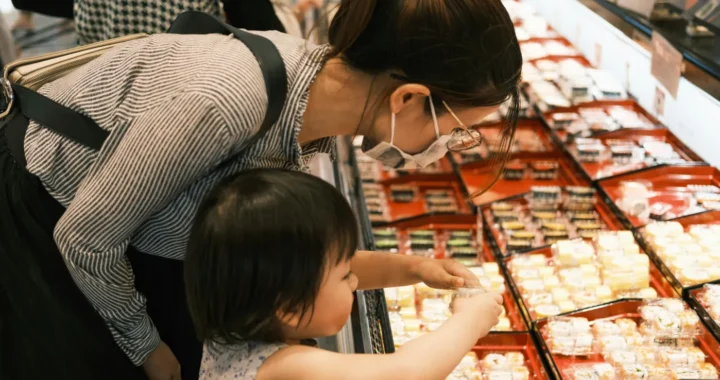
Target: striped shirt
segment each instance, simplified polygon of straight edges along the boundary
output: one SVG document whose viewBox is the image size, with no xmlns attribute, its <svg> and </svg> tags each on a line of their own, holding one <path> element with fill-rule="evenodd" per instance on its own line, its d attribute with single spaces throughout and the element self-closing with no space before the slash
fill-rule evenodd
<svg viewBox="0 0 720 380">
<path fill-rule="evenodd" d="M 129 244 L 142 252 L 172 259 L 183 259 L 194 214 L 206 193 L 225 176 L 252 168 L 284 168 L 307 171 L 310 158 L 317 152 L 333 153 L 335 138 L 328 138 L 300 147 L 297 141 L 309 95 L 309 88 L 321 67 L 329 48 L 309 46 L 305 41 L 276 32 L 259 33 L 271 39 L 280 50 L 288 72 L 288 98 L 278 123 L 256 144 L 241 151 L 241 144 L 258 130 L 264 117 L 267 101 L 262 73 L 252 53 L 232 36 L 215 35 L 199 36 L 157 35 L 123 44 L 77 71 L 42 88 L 41 92 L 64 105 L 89 116 L 111 133 L 100 151 L 93 151 L 34 123 L 29 126 L 25 142 L 28 169 L 40 179 L 46 188 L 67 210 L 56 226 L 54 237 L 76 283 L 108 325 L 117 343 L 137 366 L 141 364 L 158 343 L 160 338 L 145 310 L 145 298 L 134 289 L 132 270 L 124 254 Z"/>
</svg>

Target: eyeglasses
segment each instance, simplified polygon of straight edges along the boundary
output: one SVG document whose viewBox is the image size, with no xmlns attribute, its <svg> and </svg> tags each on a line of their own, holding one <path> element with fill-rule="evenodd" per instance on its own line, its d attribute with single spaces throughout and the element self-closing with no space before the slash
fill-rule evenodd
<svg viewBox="0 0 720 380">
<path fill-rule="evenodd" d="M 451 137 L 447 144 L 448 151 L 459 152 L 475 148 L 481 145 L 484 139 L 482 135 L 477 130 L 469 128 L 464 124 L 452 110 L 444 100 L 443 105 L 450 114 L 457 122 L 460 125 L 454 129 L 451 134 Z"/>
</svg>

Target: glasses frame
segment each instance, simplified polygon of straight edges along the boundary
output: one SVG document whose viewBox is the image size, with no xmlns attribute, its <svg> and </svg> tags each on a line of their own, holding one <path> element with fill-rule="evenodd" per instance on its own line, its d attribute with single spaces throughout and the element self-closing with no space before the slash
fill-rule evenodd
<svg viewBox="0 0 720 380">
<path fill-rule="evenodd" d="M 451 138 L 446 145 L 448 150 L 452 152 L 459 152 L 472 149 L 478 147 L 483 143 L 484 139 L 483 135 L 479 131 L 467 127 L 453 111 L 445 101 L 442 101 L 445 108 L 458 124 L 458 127 L 454 128 L 451 133 Z"/>
</svg>

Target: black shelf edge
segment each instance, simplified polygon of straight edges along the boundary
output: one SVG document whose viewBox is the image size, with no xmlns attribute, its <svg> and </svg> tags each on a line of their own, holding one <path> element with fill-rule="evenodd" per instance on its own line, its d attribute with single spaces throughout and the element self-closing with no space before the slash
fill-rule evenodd
<svg viewBox="0 0 720 380">
<path fill-rule="evenodd" d="M 682 19 L 669 21 L 655 20 L 649 20 L 640 15 L 625 9 L 607 0 L 579 0 L 585 5 L 619 29 L 624 31 L 631 38 L 635 37 L 627 31 L 628 27 L 639 33 L 644 37 L 649 38 L 655 30 L 671 43 L 683 56 L 686 61 L 696 67 L 699 72 L 692 76 L 684 72 L 683 76 L 692 83 L 716 98 L 720 97 L 718 90 L 720 83 L 720 47 L 720 35 L 705 37 L 692 37 L 687 35 L 685 29 L 689 20 Z M 616 25 L 617 20 L 612 20 L 605 14 L 598 12 L 597 5 L 626 24 L 624 25 Z M 705 25 L 701 20 L 694 19 L 695 23 Z"/>
</svg>

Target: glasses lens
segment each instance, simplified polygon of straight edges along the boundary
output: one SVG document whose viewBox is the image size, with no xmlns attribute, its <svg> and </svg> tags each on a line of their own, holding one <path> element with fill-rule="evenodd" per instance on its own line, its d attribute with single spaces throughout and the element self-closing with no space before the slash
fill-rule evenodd
<svg viewBox="0 0 720 380">
<path fill-rule="evenodd" d="M 448 150 L 457 152 L 465 150 L 472 149 L 482 144 L 483 138 L 481 134 L 477 130 L 471 129 L 463 129 L 459 128 L 454 130 L 451 138 L 448 143 Z"/>
</svg>

